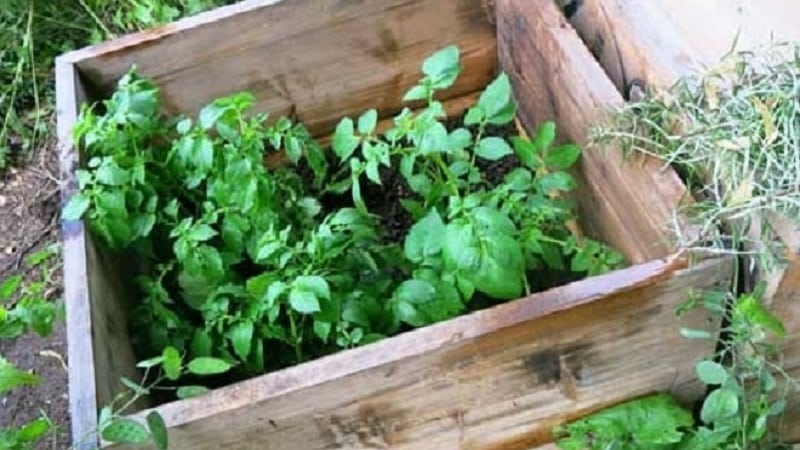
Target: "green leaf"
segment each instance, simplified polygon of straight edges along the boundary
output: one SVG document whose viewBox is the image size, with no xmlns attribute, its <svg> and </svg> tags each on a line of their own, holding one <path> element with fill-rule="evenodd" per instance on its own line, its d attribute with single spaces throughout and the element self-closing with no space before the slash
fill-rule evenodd
<svg viewBox="0 0 800 450">
<path fill-rule="evenodd" d="M 555 139 L 556 126 L 554 122 L 550 121 L 547 121 L 540 124 L 536 131 L 532 144 L 537 151 L 543 153 L 552 145 Z"/>
<path fill-rule="evenodd" d="M 192 120 L 188 118 L 185 118 L 181 120 L 176 124 L 176 130 L 180 135 L 184 135 L 188 133 L 191 128 L 192 124 Z"/>
<path fill-rule="evenodd" d="M 406 102 L 418 100 L 423 100 L 427 99 L 430 94 L 430 87 L 427 85 L 415 85 L 407 91 L 402 99 L 403 102 Z"/>
<path fill-rule="evenodd" d="M 513 154 L 513 150 L 504 139 L 496 137 L 488 137 L 481 139 L 475 149 L 475 154 L 480 157 L 492 161 L 497 161 L 509 155 Z"/>
<path fill-rule="evenodd" d="M 18 369 L 4 358 L 0 355 L 0 394 L 10 391 L 10 390 L 21 386 L 38 384 L 40 380 L 37 376 L 27 372 Z"/>
<path fill-rule="evenodd" d="M 236 354 L 242 361 L 246 361 L 249 355 L 251 350 L 254 331 L 254 326 L 253 322 L 245 320 L 237 323 L 228 330 L 226 334 L 232 345 Z"/>
<path fill-rule="evenodd" d="M 763 306 L 759 299 L 755 295 L 749 294 L 739 298 L 734 309 L 734 322 L 737 319 L 746 321 L 749 323 L 760 326 L 770 331 L 779 337 L 783 337 L 786 333 L 783 323 Z"/>
<path fill-rule="evenodd" d="M 162 416 L 156 411 L 151 411 L 146 417 L 146 421 L 152 438 L 158 450 L 168 450 L 168 434 L 165 422 Z"/>
<path fill-rule="evenodd" d="M 197 357 L 190 361 L 187 366 L 189 372 L 195 375 L 214 375 L 224 373 L 228 371 L 232 367 L 231 364 L 221 359 L 209 357 Z"/>
<path fill-rule="evenodd" d="M 517 231 L 516 227 L 511 219 L 504 213 L 494 208 L 484 206 L 480 206 L 470 211 L 471 218 L 478 227 L 477 229 L 486 233 L 514 235 Z"/>
<path fill-rule="evenodd" d="M 486 117 L 486 114 L 482 108 L 478 105 L 477 105 L 470 108 L 465 116 L 464 120 L 464 124 L 468 126 L 480 124 Z"/>
<path fill-rule="evenodd" d="M 399 301 L 412 304 L 418 304 L 430 302 L 436 297 L 436 289 L 430 283 L 421 280 L 411 279 L 403 282 L 398 286 L 394 292 L 393 297 Z"/>
<path fill-rule="evenodd" d="M 372 134 L 375 130 L 377 123 L 378 114 L 376 109 L 369 109 L 360 116 L 358 120 L 358 130 L 360 134 L 364 135 L 368 135 Z"/>
<path fill-rule="evenodd" d="M 511 85 L 507 74 L 501 73 L 486 87 L 479 97 L 478 104 L 484 112 L 487 118 L 491 119 L 494 116 L 504 111 L 512 101 L 511 94 Z"/>
<path fill-rule="evenodd" d="M 695 366 L 695 369 L 699 379 L 704 383 L 708 385 L 721 385 L 727 380 L 728 376 L 726 368 L 720 364 L 713 361 L 699 361 Z"/>
<path fill-rule="evenodd" d="M 413 225 L 406 236 L 404 242 L 404 255 L 411 261 L 415 263 L 421 263 L 426 259 L 439 253 L 442 247 L 442 238 L 445 233 L 445 225 L 435 208 L 431 209 L 425 217 Z"/>
<path fill-rule="evenodd" d="M 197 225 L 192 228 L 188 235 L 188 239 L 197 242 L 203 242 L 208 240 L 217 235 L 217 232 L 207 224 L 201 224 L 203 223 Z"/>
<path fill-rule="evenodd" d="M 289 298 L 290 307 L 301 314 L 310 314 L 321 311 L 321 309 L 318 297 L 313 292 L 296 287 L 290 291 Z"/>
<path fill-rule="evenodd" d="M 392 303 L 393 310 L 399 320 L 414 327 L 421 327 L 426 325 L 427 323 L 426 319 L 421 314 L 412 304 L 398 301 Z"/>
<path fill-rule="evenodd" d="M 162 353 L 163 360 L 162 365 L 166 376 L 171 380 L 176 380 L 180 377 L 182 369 L 182 358 L 178 350 L 171 346 L 167 346 Z"/>
<path fill-rule="evenodd" d="M 728 389 L 718 388 L 710 393 L 706 398 L 701 409 L 701 418 L 703 422 L 709 425 L 721 420 L 735 416 L 739 410 L 739 401 L 736 392 Z"/>
<path fill-rule="evenodd" d="M 354 124 L 351 118 L 345 118 L 340 121 L 335 130 L 332 142 L 332 148 L 334 152 L 342 161 L 350 158 L 360 143 L 360 139 L 354 134 Z"/>
<path fill-rule="evenodd" d="M 378 167 L 378 161 L 368 161 L 366 164 L 365 171 L 368 179 L 376 184 L 382 184 L 381 181 L 379 172 Z"/>
<path fill-rule="evenodd" d="M 545 165 L 549 168 L 561 170 L 565 170 L 573 166 L 581 156 L 581 149 L 577 146 L 573 144 L 566 144 L 552 149 L 547 152 L 545 158 Z"/>
<path fill-rule="evenodd" d="M 66 221 L 79 220 L 89 207 L 91 202 L 89 197 L 84 193 L 80 192 L 73 195 L 65 206 L 62 212 L 62 219 Z"/>
<path fill-rule="evenodd" d="M 425 155 L 436 153 L 446 152 L 449 148 L 448 143 L 448 134 L 447 130 L 443 124 L 438 122 L 434 122 L 425 129 L 419 144 L 419 150 Z"/>
<path fill-rule="evenodd" d="M 100 183 L 111 186 L 119 186 L 127 184 L 130 179 L 129 173 L 125 170 L 119 167 L 115 161 L 111 159 L 105 159 L 100 167 L 96 170 L 95 177 Z"/>
<path fill-rule="evenodd" d="M 205 130 L 212 128 L 223 114 L 227 111 L 228 108 L 219 104 L 220 103 L 216 101 L 202 108 L 198 117 L 198 124 Z"/>
<path fill-rule="evenodd" d="M 23 275 L 14 275 L 4 280 L 0 285 L 0 301 L 6 301 L 12 297 L 12 295 L 16 292 L 20 285 L 23 280 Z"/>
<path fill-rule="evenodd" d="M 292 163 L 297 163 L 302 155 L 302 150 L 300 142 L 297 137 L 293 136 L 287 136 L 285 140 L 284 145 L 285 151 L 288 158 Z"/>
<path fill-rule="evenodd" d="M 540 166 L 537 156 L 537 151 L 533 144 L 530 140 L 519 137 L 512 137 L 511 139 L 514 150 L 523 165 L 536 171 Z"/>
<path fill-rule="evenodd" d="M 468 147 L 472 144 L 472 136 L 469 130 L 462 128 L 457 128 L 451 132 L 448 136 L 448 147 L 450 151 L 464 149 Z"/>
<path fill-rule="evenodd" d="M 513 299 L 519 297 L 523 290 L 523 284 L 524 260 L 520 246 L 514 239 L 504 234 L 494 234 L 487 237 L 485 241 L 485 250 L 481 259 L 481 265 L 471 280 L 476 289 L 498 299 Z"/>
<path fill-rule="evenodd" d="M 432 86 L 437 89 L 445 89 L 453 85 L 461 70 L 459 64 L 459 51 L 456 46 L 451 45 L 437 51 L 424 60 L 422 67 L 422 72 L 432 80 Z"/>
<path fill-rule="evenodd" d="M 565 172 L 552 172 L 543 176 L 538 179 L 540 189 L 546 193 L 550 193 L 558 191 L 570 191 L 577 185 L 571 175 Z"/>
<path fill-rule="evenodd" d="M 709 332 L 704 330 L 700 330 L 685 328 L 680 328 L 680 334 L 684 337 L 688 339 L 712 339 L 713 335 Z"/>
<path fill-rule="evenodd" d="M 23 426 L 17 431 L 16 436 L 19 441 L 27 443 L 35 443 L 44 437 L 47 432 L 51 430 L 51 422 L 46 417 L 42 417 L 29 422 Z M 2 442 L 2 438 L 0 438 L 0 442 Z M 0 430 L 0 435 L 3 433 Z"/>
<path fill-rule="evenodd" d="M 176 392 L 176 396 L 180 399 L 185 399 L 198 396 L 203 395 L 211 391 L 204 386 L 194 385 L 190 385 L 188 386 L 182 386 L 178 388 Z"/>
<path fill-rule="evenodd" d="M 318 320 L 314 320 L 313 328 L 315 335 L 319 337 L 322 341 L 327 342 L 329 336 L 332 329 L 332 324 L 329 322 Z"/>
<path fill-rule="evenodd" d="M 143 360 L 137 363 L 136 367 L 145 369 L 154 367 L 161 364 L 164 360 L 164 356 L 159 356 Z"/>
<path fill-rule="evenodd" d="M 294 282 L 295 287 L 314 293 L 318 297 L 324 299 L 330 299 L 330 293 L 329 286 L 326 280 L 319 276 L 299 276 Z"/>
<path fill-rule="evenodd" d="M 138 422 L 128 418 L 114 417 L 109 424 L 102 429 L 102 438 L 110 442 L 119 443 L 131 443 L 138 444 L 147 442 L 150 438 L 150 434 L 146 428 Z"/>
</svg>

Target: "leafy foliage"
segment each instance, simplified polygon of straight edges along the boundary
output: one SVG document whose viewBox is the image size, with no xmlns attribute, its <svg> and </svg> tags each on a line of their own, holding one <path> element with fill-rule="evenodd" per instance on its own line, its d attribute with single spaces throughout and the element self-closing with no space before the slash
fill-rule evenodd
<svg viewBox="0 0 800 450">
<path fill-rule="evenodd" d="M 700 305 L 717 315 L 724 314 L 728 324 L 722 332 L 722 348 L 714 358 L 700 361 L 695 365 L 697 378 L 709 387 L 709 393 L 703 401 L 697 420 L 665 393 L 632 401 L 606 410 L 554 430 L 559 439 L 558 446 L 566 450 L 616 448 L 621 449 L 659 448 L 677 450 L 733 450 L 782 448 L 776 438 L 768 434 L 769 423 L 783 412 L 787 397 L 798 388 L 797 382 L 791 378 L 774 362 L 777 351 L 776 343 L 767 341 L 768 333 L 781 338 L 785 333 L 782 323 L 768 311 L 759 300 L 760 290 L 733 298 L 725 292 L 707 292 L 700 296 L 694 296 L 680 309 L 681 313 Z M 713 339 L 714 337 L 689 329 L 684 335 L 700 339 Z"/>
<path fill-rule="evenodd" d="M 34 253 L 27 258 L 27 265 L 30 270 L 39 268 L 40 272 L 38 279 L 24 283 L 22 275 L 14 275 L 0 282 L 0 339 L 13 338 L 32 330 L 42 337 L 50 336 L 54 322 L 61 312 L 61 305 L 50 300 L 46 296 L 48 288 L 53 284 L 50 275 L 53 265 L 52 258 L 56 255 L 59 249 L 59 245 L 52 245 L 44 249 Z M 9 304 L 14 299 L 13 306 Z"/>
<path fill-rule="evenodd" d="M 417 113 L 406 107 L 387 130 L 379 132 L 377 110 L 368 110 L 356 118 L 343 118 L 334 131 L 331 159 L 302 126 L 282 117 L 247 113 L 255 100 L 246 92 L 219 98 L 203 108 L 196 118 L 162 118 L 157 87 L 131 69 L 102 108 L 84 107 L 74 130 L 88 164 L 76 173 L 80 189 L 63 208 L 64 220 L 86 219 L 92 232 L 114 251 L 127 251 L 151 270 L 137 278 L 144 296 L 134 314 L 140 352 L 149 356 L 170 347 L 198 362 L 210 357 L 228 363 L 237 375 L 260 373 L 456 316 L 466 311 L 475 297 L 505 301 L 530 292 L 529 277 L 544 267 L 593 275 L 621 265 L 622 257 L 601 243 L 573 236 L 564 224 L 575 218 L 573 205 L 560 195 L 576 186 L 568 170 L 579 158 L 581 149 L 571 144 L 555 146 L 555 125 L 543 123 L 533 139 L 518 137 L 509 142 L 490 133 L 490 126 L 509 124 L 517 112 L 507 75 L 499 74 L 464 117 L 464 126 L 448 130 L 443 106 L 434 94 L 454 84 L 460 72 L 458 48 L 450 46 L 435 53 L 423 62 L 421 81 L 406 94 L 406 100 L 424 100 L 426 106 Z M 387 173 L 399 173 L 411 192 L 401 202 L 415 222 L 400 241 L 389 241 L 363 194 L 372 185 L 381 185 Z M 480 164 L 515 157 L 521 162 L 498 183 L 489 182 Z M 277 167 L 264 166 L 264 156 L 283 151 L 290 164 Z M 177 368 L 166 359 L 163 367 L 170 381 L 179 379 Z M 195 373 L 210 374 L 227 367 L 211 365 Z M 335 207 L 322 200 L 332 196 L 341 200 Z"/>
</svg>

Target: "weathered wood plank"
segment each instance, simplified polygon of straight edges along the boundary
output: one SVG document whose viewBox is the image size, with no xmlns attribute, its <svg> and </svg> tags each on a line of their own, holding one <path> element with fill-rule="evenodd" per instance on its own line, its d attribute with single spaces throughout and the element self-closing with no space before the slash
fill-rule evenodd
<svg viewBox="0 0 800 450">
<path fill-rule="evenodd" d="M 588 229 L 623 251 L 633 262 L 640 262 L 665 255 L 673 246 L 672 226 L 676 207 L 682 202 L 690 200 L 684 185 L 672 170 L 662 170 L 662 164 L 652 158 L 638 158 L 625 163 L 620 148 L 594 148 L 589 146 L 588 134 L 591 128 L 607 117 L 609 110 L 622 104 L 623 100 L 578 36 L 552 2 L 547 0 L 525 3 L 509 0 L 496 0 L 496 8 L 499 58 L 502 68 L 510 74 L 520 103 L 520 116 L 529 129 L 545 120 L 555 120 L 564 135 L 586 147 L 580 168 L 581 184 L 577 199 Z"/>
<path fill-rule="evenodd" d="M 625 92 L 632 80 L 639 80 L 652 87 L 665 88 L 673 84 L 679 77 L 692 74 L 714 65 L 737 44 L 735 50 L 753 50 L 773 42 L 800 42 L 800 29 L 795 18 L 800 14 L 800 2 L 785 0 L 711 0 L 700 2 L 689 0 L 658 0 L 643 2 L 628 0 L 584 0 L 571 21 L 593 51 L 619 89 Z M 784 343 L 784 363 L 787 370 L 800 369 L 800 231 L 785 217 L 768 216 L 766 220 L 787 249 L 787 265 L 773 272 L 757 274 L 756 281 L 764 281 L 767 286 L 766 298 L 777 315 L 784 321 L 789 334 Z M 790 417 L 800 416 L 800 400 L 789 410 Z M 789 426 L 793 439 L 800 441 L 800 428 Z"/>
<path fill-rule="evenodd" d="M 135 357 L 128 337 L 125 310 L 132 290 L 124 288 L 131 282 L 121 275 L 126 265 L 117 258 L 111 258 L 98 249 L 82 221 L 62 222 L 62 247 L 64 262 L 64 295 L 66 299 L 69 369 L 70 413 L 73 437 L 88 436 L 96 429 L 97 405 L 108 404 L 121 389 L 120 377 L 135 378 Z M 79 155 L 70 138 L 73 125 L 77 119 L 80 103 L 86 99 L 85 91 L 73 64 L 58 59 L 56 68 L 58 130 L 63 201 L 68 200 L 78 188 L 73 172 L 79 163 Z M 88 440 L 77 445 L 79 450 L 95 448 L 94 443 Z"/>
<path fill-rule="evenodd" d="M 730 282 L 730 260 L 711 260 L 687 270 L 671 271 L 666 261 L 655 261 L 579 282 L 365 346 L 220 389 L 200 397 L 168 404 L 158 408 L 170 428 L 171 449 L 241 449 L 268 448 L 272 450 L 343 448 L 444 449 L 529 449 L 551 442 L 552 426 L 635 396 L 668 389 L 686 400 L 700 395 L 691 370 L 694 360 L 705 355 L 705 349 L 679 335 L 679 326 L 704 327 L 702 314 L 676 319 L 672 310 L 686 298 L 686 286 L 701 288 Z"/>
<path fill-rule="evenodd" d="M 458 83 L 444 95 L 449 98 L 475 91 L 490 80 L 496 68 L 494 27 L 489 23 L 481 0 L 452 2 L 448 0 L 388 0 L 365 2 L 337 0 L 303 1 L 250 0 L 218 9 L 148 31 L 67 54 L 64 58 L 75 63 L 100 94 L 107 92 L 131 64 L 136 64 L 141 73 L 153 78 L 161 88 L 168 113 L 193 113 L 213 98 L 238 91 L 251 91 L 258 101 L 256 108 L 277 115 L 291 114 L 304 122 L 314 134 L 327 134 L 341 116 L 358 114 L 369 107 L 376 107 L 382 117 L 398 110 L 403 93 L 421 77 L 420 64 L 424 57 L 445 45 L 456 44 L 461 49 L 464 72 Z"/>
</svg>

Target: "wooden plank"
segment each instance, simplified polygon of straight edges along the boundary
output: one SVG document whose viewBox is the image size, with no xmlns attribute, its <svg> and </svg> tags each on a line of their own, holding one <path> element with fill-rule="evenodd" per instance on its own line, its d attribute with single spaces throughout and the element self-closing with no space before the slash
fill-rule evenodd
<svg viewBox="0 0 800 450">
<path fill-rule="evenodd" d="M 237 91 L 251 91 L 258 101 L 256 108 L 278 115 L 291 114 L 304 122 L 315 135 L 328 134 L 341 116 L 358 114 L 370 107 L 376 107 L 382 117 L 398 111 L 402 94 L 421 77 L 420 66 L 425 56 L 446 45 L 457 44 L 462 53 L 463 73 L 457 84 L 443 96 L 449 98 L 475 91 L 489 82 L 496 69 L 494 27 L 489 23 L 481 0 L 452 2 L 448 0 L 389 0 L 366 2 L 335 0 L 296 1 L 250 0 L 214 10 L 148 31 L 67 54 L 64 58 L 75 63 L 100 94 L 107 93 L 116 81 L 134 63 L 141 73 L 153 78 L 160 87 L 168 113 L 194 113 L 211 99 Z"/>
<path fill-rule="evenodd" d="M 669 262 L 659 260 L 571 284 L 378 342 L 216 390 L 204 396 L 163 405 L 158 409 L 168 423 L 172 450 L 232 449 L 311 450 L 332 448 L 455 449 L 509 450 L 535 448 L 551 441 L 550 429 L 555 425 L 618 402 L 655 391 L 670 390 L 685 400 L 700 396 L 703 387 L 694 382 L 693 362 L 707 353 L 703 347 L 680 336 L 679 326 L 703 327 L 706 322 L 702 313 L 676 319 L 672 310 L 686 299 L 687 287 L 703 288 L 729 283 L 731 260 L 708 260 L 688 270 L 672 271 Z M 135 416 L 141 420 L 147 411 Z M 113 449 L 134 448 L 119 445 Z"/>
<path fill-rule="evenodd" d="M 555 120 L 566 137 L 585 146 L 581 167 L 581 188 L 577 195 L 582 217 L 587 223 L 588 229 L 625 253 L 632 262 L 639 262 L 663 256 L 673 248 L 674 237 L 671 232 L 675 210 L 681 202 L 690 200 L 684 185 L 672 170 L 663 170 L 663 164 L 652 158 L 641 158 L 625 163 L 620 148 L 593 148 L 588 145 L 589 128 L 607 117 L 608 110 L 621 105 L 623 100 L 565 18 L 549 0 L 535 1 L 533 5 L 512 0 L 497 0 L 496 6 L 499 60 L 503 69 L 510 74 L 520 105 L 520 116 L 530 130 L 543 120 Z"/>
<path fill-rule="evenodd" d="M 92 334 L 91 305 L 89 300 L 86 247 L 87 237 L 82 221 L 62 222 L 62 242 L 64 281 L 64 296 L 67 310 L 66 319 L 67 323 L 69 372 L 69 401 L 71 424 L 72 436 L 85 436 L 94 429 L 96 424 L 96 399 L 95 382 L 96 378 Z M 70 143 L 72 127 L 77 118 L 80 103 L 85 100 L 85 94 L 73 65 L 57 59 L 56 66 L 56 86 L 57 130 L 59 146 L 61 179 L 66 181 L 61 188 L 62 199 L 66 202 L 76 191 L 78 187 L 73 172 L 79 165 L 78 154 Z M 87 450 L 94 448 L 89 445 L 79 445 L 77 450 Z"/>
<path fill-rule="evenodd" d="M 90 436 L 96 428 L 97 406 L 108 404 L 121 389 L 120 380 L 123 376 L 136 379 L 138 375 L 135 369 L 136 360 L 128 337 L 125 311 L 133 291 L 125 287 L 131 284 L 130 279 L 122 276 L 127 264 L 120 258 L 115 258 L 99 250 L 82 221 L 64 221 L 62 225 L 62 247 L 64 263 L 64 288 L 68 337 L 70 413 L 73 438 Z M 79 165 L 79 154 L 72 144 L 71 133 L 79 111 L 79 104 L 87 98 L 83 85 L 73 64 L 60 59 L 56 63 L 57 114 L 61 177 L 64 182 L 62 186 L 62 199 L 65 203 L 78 189 L 74 171 Z M 78 450 L 96 448 L 96 442 L 85 440 L 76 445 Z M 140 402 L 141 408 L 147 405 Z"/>
<path fill-rule="evenodd" d="M 571 21 L 589 45 L 617 86 L 625 92 L 632 80 L 639 80 L 652 87 L 665 88 L 673 84 L 679 77 L 695 73 L 715 64 L 737 44 L 735 50 L 753 50 L 775 42 L 800 42 L 800 29 L 795 18 L 800 14 L 800 2 L 784 0 L 708 0 L 700 2 L 689 0 L 656 0 L 645 2 L 626 0 L 584 0 Z M 800 369 L 800 232 L 788 218 L 771 215 L 765 218 L 771 228 L 786 247 L 787 265 L 769 273 L 747 274 L 767 284 L 765 299 L 785 324 L 790 335 L 783 341 L 784 365 L 785 370 Z M 800 415 L 800 400 L 790 406 L 789 415 Z M 800 441 L 800 432 L 793 438 Z M 754 231 L 754 236 L 760 236 L 759 231 Z"/>
</svg>

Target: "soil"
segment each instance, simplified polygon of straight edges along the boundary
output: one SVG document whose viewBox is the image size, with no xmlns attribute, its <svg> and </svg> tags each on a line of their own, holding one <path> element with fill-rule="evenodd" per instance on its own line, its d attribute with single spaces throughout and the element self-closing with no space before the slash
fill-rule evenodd
<svg viewBox="0 0 800 450">
<path fill-rule="evenodd" d="M 52 140 L 45 143 L 33 153 L 34 157 L 22 169 L 12 167 L 0 179 L 0 281 L 16 274 L 23 274 L 28 281 L 41 277 L 41 272 L 26 267 L 25 256 L 59 241 L 58 226 L 59 195 L 56 144 Z M 23 424 L 44 414 L 53 422 L 57 431 L 41 442 L 38 449 L 60 449 L 69 447 L 69 419 L 67 389 L 66 332 L 62 321 L 54 327 L 52 335 L 45 339 L 32 335 L 26 335 L 16 339 L 0 340 L 0 354 L 21 369 L 32 371 L 42 379 L 39 385 L 15 389 L 0 397 L 0 428 Z M 49 299 L 59 301 L 62 294 L 62 278 L 60 261 L 52 260 L 49 287 L 46 291 Z"/>
</svg>

